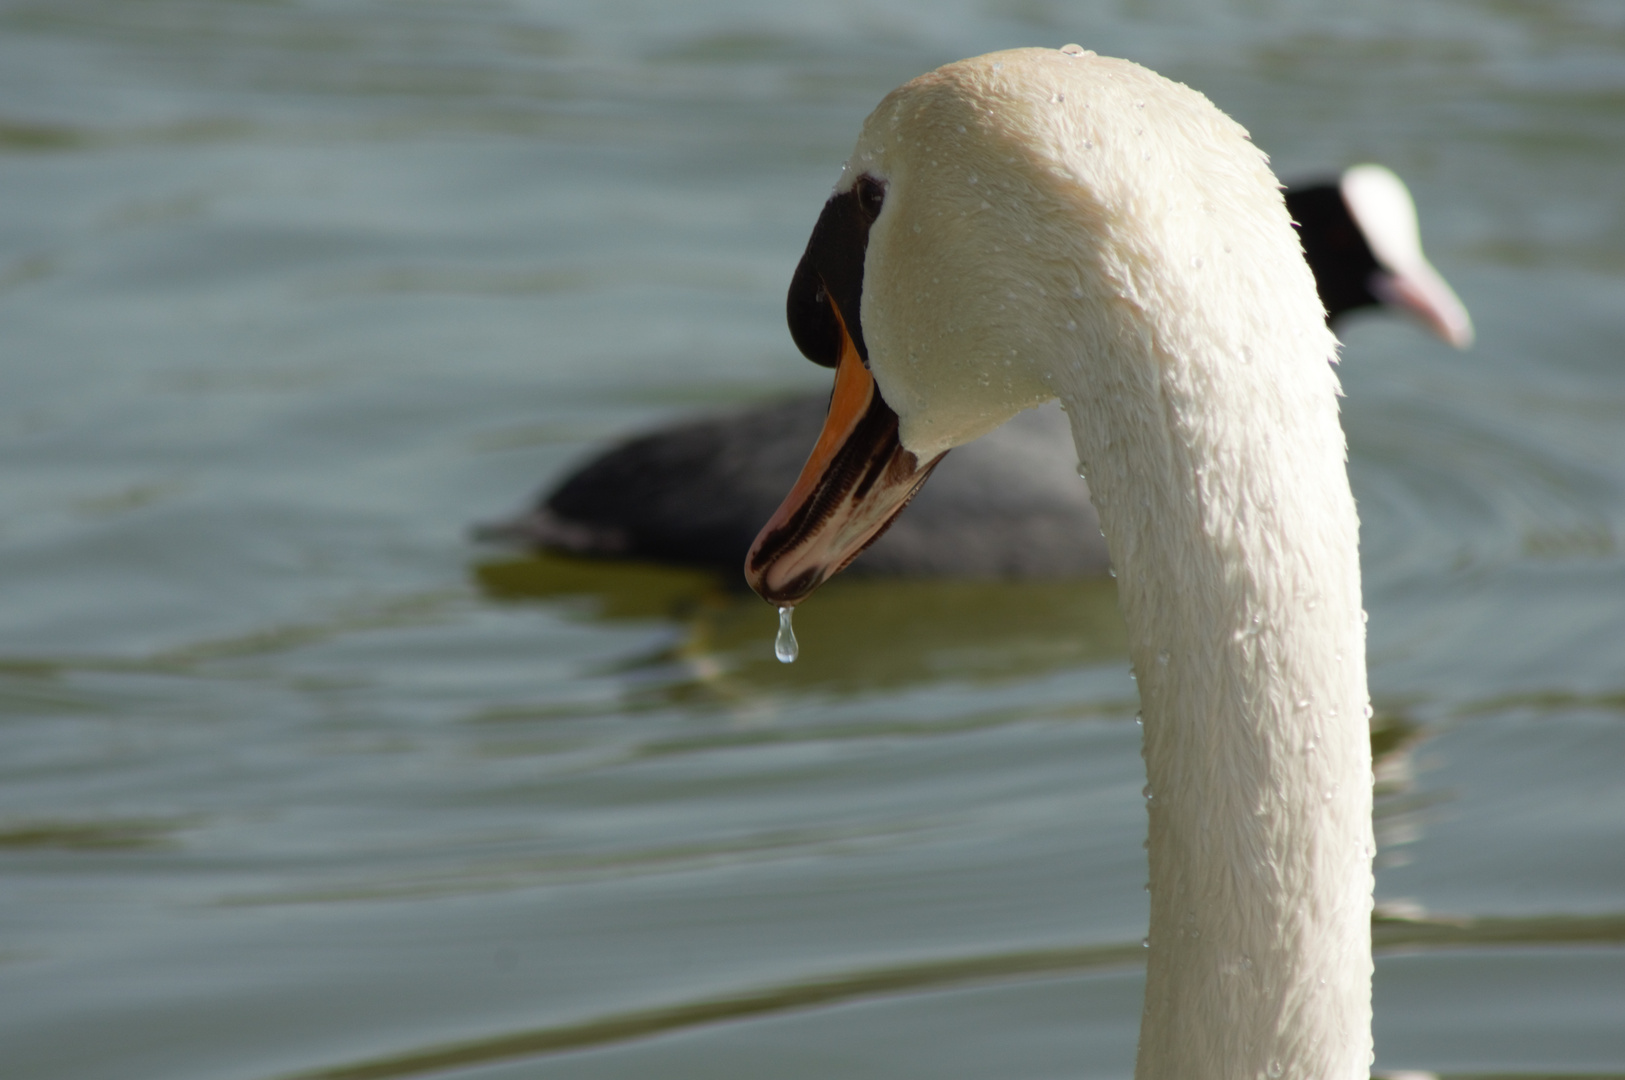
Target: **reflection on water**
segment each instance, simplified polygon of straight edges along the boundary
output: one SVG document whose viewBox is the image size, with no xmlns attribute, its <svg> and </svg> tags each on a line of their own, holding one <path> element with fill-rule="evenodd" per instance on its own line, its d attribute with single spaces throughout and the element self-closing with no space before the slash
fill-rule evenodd
<svg viewBox="0 0 1625 1080">
<path fill-rule="evenodd" d="M 868 998 L 925 993 L 946 988 L 1012 980 L 1045 979 L 1144 966 L 1144 951 L 1135 943 L 1108 946 L 1059 949 L 962 958 L 843 974 L 798 984 L 773 987 L 590 1020 L 568 1026 L 509 1032 L 491 1038 L 423 1048 L 406 1053 L 297 1074 L 278 1080 L 396 1080 L 503 1062 L 522 1061 L 643 1039 L 761 1016 L 821 1008 Z M 1433 920 L 1380 917 L 1373 922 L 1373 948 L 1377 955 L 1438 949 L 1577 944 L 1625 945 L 1625 915 L 1594 918 L 1480 919 Z M 1467 1080 L 1467 1076 L 1499 1080 L 1534 1080 L 1534 1074 L 1506 1073 L 1444 1074 L 1439 1080 Z M 1614 1074 L 1561 1074 L 1568 1080 L 1610 1080 Z"/>
<path fill-rule="evenodd" d="M 37 821 L 24 824 L 15 824 L 0 830 L 0 849 L 43 849 L 65 851 L 106 851 L 156 847 L 172 844 L 171 834 L 184 826 L 182 822 L 121 821 L 65 821 L 51 822 Z"/>
<path fill-rule="evenodd" d="M 986 682 L 1020 679 L 1077 666 L 1127 660 L 1127 641 L 1110 579 L 1028 582 L 835 579 L 795 613 L 801 655 L 794 665 L 778 665 L 773 652 L 778 619 L 773 608 L 745 589 L 708 572 L 618 561 L 600 561 L 550 554 L 483 562 L 473 570 L 482 591 L 498 601 L 549 600 L 571 605 L 599 620 L 670 619 L 682 628 L 676 643 L 634 663 L 651 666 L 683 665 L 689 678 L 661 688 L 675 699 L 693 700 L 693 695 L 815 690 L 845 693 L 898 688 L 946 679 Z"/>
</svg>

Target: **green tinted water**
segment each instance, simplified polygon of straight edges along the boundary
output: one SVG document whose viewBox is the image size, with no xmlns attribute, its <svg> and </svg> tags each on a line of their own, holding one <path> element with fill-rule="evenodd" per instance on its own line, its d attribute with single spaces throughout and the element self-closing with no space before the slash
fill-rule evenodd
<svg viewBox="0 0 1625 1080">
<path fill-rule="evenodd" d="M 822 384 L 828 374 L 796 358 L 781 322 L 783 286 L 862 117 L 888 88 L 941 62 L 998 47 L 1077 41 L 1191 82 L 1244 122 L 1287 177 L 1376 158 L 1412 181 L 1431 254 L 1475 314 L 1481 344 L 1461 357 L 1406 326 L 1374 319 L 1347 328 L 1345 419 L 1362 515 L 1379 751 L 1378 1066 L 1472 1075 L 1625 1074 L 1625 353 L 1625 18 L 1612 3 L 1238 3 L 761 5 L 14 0 L 0 4 L 0 449 L 0 1049 L 6 1078 L 544 1077 L 1126 1076 L 1138 1027 L 1144 819 L 1134 695 L 1109 581 L 1037 586 L 836 582 L 798 612 L 799 661 L 775 662 L 773 610 L 702 574 L 510 556 L 469 545 L 465 526 L 507 513 L 601 440 L 644 423 Z"/>
</svg>

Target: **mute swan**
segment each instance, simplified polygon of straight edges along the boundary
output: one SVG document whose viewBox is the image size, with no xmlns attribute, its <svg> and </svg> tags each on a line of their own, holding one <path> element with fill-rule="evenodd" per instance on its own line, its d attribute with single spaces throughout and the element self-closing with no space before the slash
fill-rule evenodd
<svg viewBox="0 0 1625 1080">
<path fill-rule="evenodd" d="M 598 455 L 560 481 L 528 511 L 512 520 L 479 529 L 481 539 L 602 557 L 647 559 L 735 571 L 753 539 L 793 481 L 824 420 L 828 394 L 814 394 L 720 416 L 688 421 L 636 436 Z M 1058 407 L 1027 411 L 948 457 L 890 530 L 858 558 L 849 572 L 873 576 L 1054 579 L 1103 575 L 1111 565 L 1086 485 L 1068 463 L 1072 433 Z M 1284 194 L 1332 327 L 1355 311 L 1404 309 L 1457 348 L 1470 344 L 1473 330 L 1465 309 L 1422 254 L 1413 203 L 1402 181 L 1381 166 L 1359 165 L 1331 181 L 1290 184 Z"/>
<path fill-rule="evenodd" d="M 1136 1076 L 1146 1078 L 1366 1078 L 1371 1057 L 1372 796 L 1356 512 L 1346 477 L 1330 334 L 1275 179 L 1244 131 L 1199 94 L 1136 65 L 1070 47 L 1002 52 L 947 65 L 894 90 L 869 117 L 796 272 L 789 305 L 792 336 L 812 360 L 837 367 L 829 417 L 800 478 L 753 545 L 745 566 L 750 585 L 773 604 L 795 606 L 872 540 L 947 452 L 1051 397 L 1064 403 L 1112 553 L 1142 702 L 1149 820 L 1150 923 L 1147 977 Z"/>
</svg>

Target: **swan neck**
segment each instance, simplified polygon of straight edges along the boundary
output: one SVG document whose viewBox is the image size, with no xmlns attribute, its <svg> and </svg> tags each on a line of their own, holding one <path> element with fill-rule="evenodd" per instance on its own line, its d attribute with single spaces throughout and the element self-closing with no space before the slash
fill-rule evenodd
<svg viewBox="0 0 1625 1080">
<path fill-rule="evenodd" d="M 1205 402 L 1168 401 L 1180 391 L 1171 381 L 1158 388 L 1157 408 L 1089 409 L 1087 400 L 1069 402 L 1074 432 L 1113 556 L 1141 699 L 1147 779 L 1150 916 L 1147 984 L 1136 1077 L 1364 1078 L 1370 1063 L 1371 768 L 1355 516 L 1329 382 L 1319 409 L 1287 410 L 1283 420 L 1250 426 L 1210 422 L 1229 407 L 1256 414 L 1259 402 L 1230 400 L 1259 390 L 1244 377 L 1204 388 Z"/>
</svg>

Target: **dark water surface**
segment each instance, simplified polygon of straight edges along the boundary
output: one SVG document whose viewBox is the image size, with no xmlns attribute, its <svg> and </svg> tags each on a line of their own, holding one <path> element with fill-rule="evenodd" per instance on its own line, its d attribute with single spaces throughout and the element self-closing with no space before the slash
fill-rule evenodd
<svg viewBox="0 0 1625 1080">
<path fill-rule="evenodd" d="M 0 961 L 0 1073 L 10 1080 L 273 1080 L 284 1077 L 1124 1077 L 1138 1026 L 1144 818 L 1134 699 L 1109 582 L 1031 586 L 836 583 L 798 618 L 803 660 L 772 661 L 773 612 L 700 574 L 517 558 L 472 547 L 464 527 L 508 512 L 599 441 L 644 423 L 819 385 L 827 375 L 796 357 L 780 320 L 788 274 L 866 111 L 892 86 L 943 61 L 1004 46 L 1079 42 L 1190 81 L 1247 125 L 1287 177 L 1376 158 L 1412 181 L 1431 253 L 1477 317 L 1480 346 L 1459 356 L 1401 323 L 1368 320 L 1345 333 L 1346 421 L 1362 518 L 1380 748 L 1378 1066 L 1460 1074 L 1625 1075 L 1625 7 L 1608 2 L 1205 2 L 869 4 L 0 0 Z"/>
</svg>

